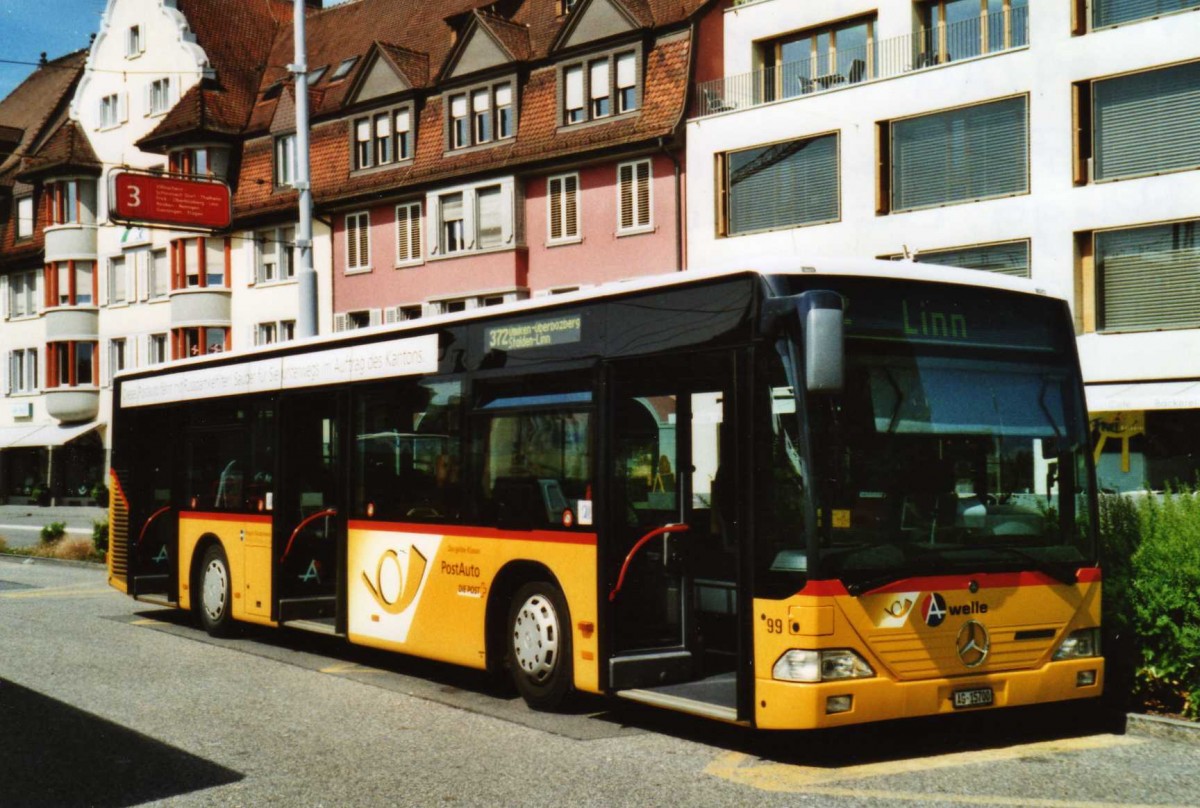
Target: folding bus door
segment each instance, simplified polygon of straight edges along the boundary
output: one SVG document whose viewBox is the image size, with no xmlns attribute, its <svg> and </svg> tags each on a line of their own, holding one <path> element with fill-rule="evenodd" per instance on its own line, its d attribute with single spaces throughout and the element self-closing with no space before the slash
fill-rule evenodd
<svg viewBox="0 0 1200 808">
<path fill-rule="evenodd" d="M 727 351 L 678 358 L 625 362 L 611 365 L 608 458 L 612 473 L 607 514 L 606 564 L 610 613 L 610 687 L 619 692 L 639 691 L 641 700 L 669 699 L 677 709 L 684 702 L 696 705 L 691 711 L 731 718 L 736 715 L 738 640 L 737 614 L 739 558 L 735 519 L 736 444 L 732 437 L 735 356 Z"/>
<path fill-rule="evenodd" d="M 279 622 L 306 621 L 305 627 L 333 633 L 341 628 L 337 625 L 338 605 L 342 592 L 340 577 L 345 565 L 345 456 L 343 418 L 347 407 L 344 394 L 321 392 L 288 395 L 280 399 L 279 471 L 274 508 L 274 543 Z"/>
</svg>

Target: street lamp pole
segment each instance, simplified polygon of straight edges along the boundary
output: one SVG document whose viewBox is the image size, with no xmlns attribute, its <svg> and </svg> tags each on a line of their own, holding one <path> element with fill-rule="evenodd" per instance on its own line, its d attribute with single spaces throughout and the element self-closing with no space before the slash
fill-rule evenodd
<svg viewBox="0 0 1200 808">
<path fill-rule="evenodd" d="M 317 332 L 317 281 L 312 252 L 312 199 L 310 179 L 309 139 L 309 110 L 305 34 L 305 0 L 294 0 L 294 63 L 288 67 L 294 76 L 295 114 L 296 121 L 295 150 L 296 165 L 294 186 L 299 192 L 299 219 L 296 237 L 297 258 L 298 302 L 296 336 L 300 338 L 315 336 Z"/>
</svg>

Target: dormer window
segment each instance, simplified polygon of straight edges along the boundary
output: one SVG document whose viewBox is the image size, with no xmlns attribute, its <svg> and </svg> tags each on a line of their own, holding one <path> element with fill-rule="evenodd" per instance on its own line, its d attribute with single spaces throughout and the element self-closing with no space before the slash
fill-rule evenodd
<svg viewBox="0 0 1200 808">
<path fill-rule="evenodd" d="M 279 136 L 275 140 L 275 187 L 282 187 L 289 186 L 295 181 L 296 161 L 296 137 L 295 132 Z"/>
<path fill-rule="evenodd" d="M 451 150 L 477 146 L 513 137 L 515 133 L 515 121 L 513 91 L 513 82 L 509 79 L 449 94 L 447 118 L 447 149 Z"/>
<path fill-rule="evenodd" d="M 412 156 L 413 141 L 412 124 L 413 117 L 411 104 L 400 108 L 391 109 L 356 118 L 352 122 L 353 148 L 353 162 L 355 170 L 384 166 L 409 160 Z"/>
<path fill-rule="evenodd" d="M 639 105 L 638 75 L 639 71 L 639 54 L 637 50 L 612 51 L 577 63 L 565 65 L 561 68 L 560 81 L 562 104 L 562 125 L 572 125 L 601 119 L 634 111 Z"/>
<path fill-rule="evenodd" d="M 359 57 L 355 56 L 346 59 L 339 63 L 339 64 L 330 78 L 331 82 L 345 78 L 357 62 Z"/>
<path fill-rule="evenodd" d="M 173 151 L 169 154 L 168 165 L 171 173 L 192 177 L 207 177 L 211 175 L 211 166 L 207 148 L 189 148 Z"/>
</svg>

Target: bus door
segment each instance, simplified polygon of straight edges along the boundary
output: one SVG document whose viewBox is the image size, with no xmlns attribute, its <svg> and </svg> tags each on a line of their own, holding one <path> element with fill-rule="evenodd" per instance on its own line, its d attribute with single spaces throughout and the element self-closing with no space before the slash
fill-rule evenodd
<svg viewBox="0 0 1200 808">
<path fill-rule="evenodd" d="M 128 591 L 132 596 L 153 600 L 161 599 L 171 604 L 178 603 L 178 511 L 172 504 L 172 494 L 177 443 L 167 437 L 176 433 L 171 411 L 149 409 L 137 414 L 136 431 L 131 435 L 129 457 L 135 461 L 126 466 L 137 471 L 119 473 L 128 503 L 126 532 L 129 549 Z M 119 497 L 119 492 L 113 491 L 112 496 Z"/>
<path fill-rule="evenodd" d="M 609 456 L 613 475 L 609 497 L 606 566 L 611 617 L 609 682 L 614 691 L 653 690 L 673 699 L 705 703 L 725 716 L 736 710 L 738 642 L 736 611 L 739 562 L 732 482 L 737 459 L 731 428 L 733 422 L 734 358 L 731 353 L 711 353 L 682 359 L 624 363 L 612 365 Z"/>
<path fill-rule="evenodd" d="M 321 392 L 285 396 L 280 399 L 279 471 L 274 508 L 274 553 L 277 562 L 274 591 L 278 593 L 278 622 L 305 621 L 307 627 L 334 633 L 342 629 L 337 622 L 339 599 L 342 595 L 340 571 L 345 568 L 344 456 L 342 417 L 346 404 L 344 394 Z"/>
</svg>

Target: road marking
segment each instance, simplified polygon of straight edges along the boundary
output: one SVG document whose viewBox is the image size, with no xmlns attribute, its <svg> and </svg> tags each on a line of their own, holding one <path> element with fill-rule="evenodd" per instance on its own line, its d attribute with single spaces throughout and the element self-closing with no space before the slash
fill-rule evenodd
<svg viewBox="0 0 1200 808">
<path fill-rule="evenodd" d="M 940 793 L 894 791 L 827 787 L 817 787 L 805 790 L 806 794 L 862 799 L 869 798 L 892 802 L 912 802 L 920 804 L 927 804 L 933 801 L 956 804 L 994 806 L 1013 806 L 1035 808 L 1196 808 L 1192 806 L 1182 806 L 1163 804 L 1139 804 L 1045 799 L 980 795 L 956 795 Z"/>
<path fill-rule="evenodd" d="M 705 773 L 731 782 L 765 791 L 806 793 L 923 802 L 933 799 L 964 804 L 1049 806 L 1053 807 L 1115 805 L 1119 803 L 1078 802 L 984 795 L 925 794 L 830 787 L 837 783 L 929 771 L 935 769 L 1004 762 L 1040 755 L 1068 753 L 1136 745 L 1146 741 L 1110 735 L 1099 735 L 1089 737 L 1048 741 L 996 749 L 954 753 L 912 760 L 903 760 L 830 768 L 771 763 L 756 764 L 750 755 L 733 752 L 720 755 L 705 768 Z"/>
<path fill-rule="evenodd" d="M 128 625 L 141 626 L 169 625 L 170 624 L 166 621 L 145 618 L 132 621 Z"/>
<path fill-rule="evenodd" d="M 93 597 L 114 592 L 112 588 L 103 588 L 71 589 L 41 589 L 33 591 L 9 592 L 0 593 L 0 599 L 27 599 L 50 598 Z"/>
<path fill-rule="evenodd" d="M 352 663 L 341 663 L 319 669 L 320 673 L 336 675 L 367 673 L 384 673 L 385 671 Z"/>
</svg>

